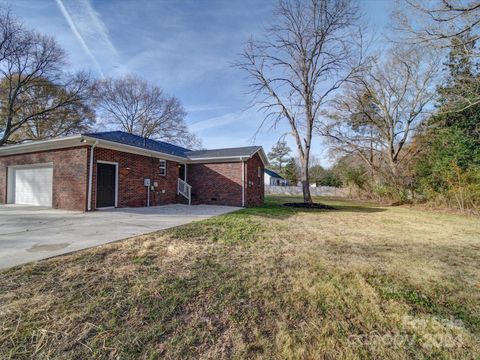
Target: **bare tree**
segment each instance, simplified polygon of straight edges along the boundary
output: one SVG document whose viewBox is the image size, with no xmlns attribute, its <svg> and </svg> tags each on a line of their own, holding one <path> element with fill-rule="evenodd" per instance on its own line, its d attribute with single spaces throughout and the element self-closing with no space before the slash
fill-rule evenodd
<svg viewBox="0 0 480 360">
<path fill-rule="evenodd" d="M 334 92 L 353 77 L 364 60 L 363 53 L 358 50 L 359 31 L 358 22 L 358 9 L 348 0 L 331 1 L 327 0 L 300 0 L 286 1 L 280 0 L 276 12 L 278 23 L 267 30 L 267 35 L 264 41 L 249 41 L 238 66 L 249 74 L 251 81 L 251 87 L 256 99 L 254 104 L 267 114 L 261 126 L 270 121 L 274 127 L 285 120 L 290 126 L 291 134 L 295 139 L 301 170 L 301 178 L 304 202 L 312 203 L 309 186 L 309 165 L 314 125 L 319 121 L 320 113 Z"/>
<path fill-rule="evenodd" d="M 400 29 L 406 32 L 410 39 L 417 43 L 439 47 L 449 48 L 452 40 L 462 41 L 468 38 L 467 42 L 476 41 L 480 38 L 480 0 L 400 0 L 396 15 Z M 472 48 L 465 42 L 465 51 L 469 52 L 470 56 L 479 57 L 480 53 L 476 51 L 471 52 Z"/>
<path fill-rule="evenodd" d="M 329 137 L 338 153 L 353 154 L 361 158 L 367 165 L 373 174 L 387 176 L 390 183 L 396 184 L 402 175 L 400 168 L 408 162 L 414 154 L 415 148 L 408 145 L 411 138 L 422 126 L 432 110 L 432 103 L 436 96 L 435 85 L 440 64 L 438 59 L 432 54 L 420 48 L 401 48 L 395 47 L 381 59 L 376 59 L 370 67 L 353 83 L 349 84 L 348 89 L 336 99 L 329 124 L 320 129 L 321 133 Z"/>
<path fill-rule="evenodd" d="M 25 118 L 30 114 L 39 114 L 36 116 L 32 117 L 10 137 L 9 142 L 12 143 L 17 142 L 43 140 L 51 138 L 89 131 L 95 122 L 95 113 L 93 109 L 93 105 L 86 101 L 76 102 L 69 104 L 47 112 L 42 112 L 42 110 L 48 108 L 51 104 L 59 101 L 58 99 L 69 98 L 68 89 L 56 86 L 46 80 L 42 80 L 40 85 L 31 87 L 21 96 L 18 114 L 20 118 Z"/>
<path fill-rule="evenodd" d="M 397 6 L 394 14 L 397 30 L 395 38 L 406 43 L 430 47 L 438 52 L 439 57 L 444 56 L 446 52 L 455 53 L 473 64 L 478 68 L 480 64 L 480 51 L 477 43 L 480 38 L 480 0 L 397 0 Z M 480 104 L 480 94 L 478 90 L 480 83 L 478 76 L 469 75 L 457 83 L 455 91 L 450 92 L 449 107 L 442 107 L 441 112 L 451 113 L 456 112 L 461 112 L 473 106 Z"/>
<path fill-rule="evenodd" d="M 189 132 L 185 120 L 186 113 L 180 102 L 176 97 L 165 94 L 160 87 L 151 85 L 140 78 L 133 75 L 129 75 L 119 79 L 106 78 L 99 83 L 98 107 L 105 123 L 113 126 L 129 133 L 149 138 L 156 138 L 194 148 L 200 146 L 199 140 Z"/>
<path fill-rule="evenodd" d="M 58 45 L 53 38 L 39 34 L 24 27 L 7 11 L 3 10 L 0 14 L 0 135 L 0 146 L 9 142 L 22 140 L 20 136 L 14 135 L 29 123 L 40 121 L 49 115 L 62 109 L 82 104 L 90 96 L 91 82 L 86 74 L 78 74 L 74 76 L 69 76 L 62 71 L 65 64 L 65 53 Z M 35 93 L 38 97 L 42 92 L 37 90 L 45 87 L 45 85 L 56 89 L 57 96 L 49 97 L 49 101 L 45 101 L 45 98 L 32 97 Z"/>
</svg>

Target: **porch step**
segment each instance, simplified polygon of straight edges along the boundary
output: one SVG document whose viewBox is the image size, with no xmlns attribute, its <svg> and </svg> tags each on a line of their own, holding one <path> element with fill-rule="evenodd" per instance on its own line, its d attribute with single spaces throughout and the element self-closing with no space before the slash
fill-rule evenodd
<svg viewBox="0 0 480 360">
<path fill-rule="evenodd" d="M 191 201 L 192 197 L 191 192 L 192 187 L 188 183 L 183 180 L 179 178 L 178 177 L 177 190 L 177 194 L 179 194 L 183 196 L 188 200 L 188 204 L 191 205 Z"/>
</svg>

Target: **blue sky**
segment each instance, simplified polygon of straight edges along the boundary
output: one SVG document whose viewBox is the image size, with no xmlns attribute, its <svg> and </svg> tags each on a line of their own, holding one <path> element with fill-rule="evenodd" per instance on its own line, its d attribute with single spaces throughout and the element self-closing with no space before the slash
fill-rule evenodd
<svg viewBox="0 0 480 360">
<path fill-rule="evenodd" d="M 276 1 L 248 0 L 171 0 L 167 1 L 119 0 L 22 0 L 8 1 L 2 0 L 3 4 L 9 6 L 15 15 L 23 20 L 26 25 L 40 32 L 53 35 L 68 54 L 71 68 L 90 71 L 97 76 L 117 76 L 127 73 L 136 73 L 179 98 L 188 112 L 187 121 L 190 127 L 202 140 L 205 147 L 210 148 L 251 145 L 253 143 L 264 146 L 266 152 L 289 129 L 285 125 L 273 130 L 265 128 L 254 137 L 263 114 L 247 108 L 251 97 L 247 93 L 247 81 L 244 73 L 232 67 L 249 36 L 261 37 L 265 27 L 272 22 L 272 10 Z M 387 23 L 393 0 L 359 0 L 373 32 L 380 32 Z M 315 139 L 312 152 L 324 165 L 328 165 L 328 155 L 320 139 Z"/>
</svg>

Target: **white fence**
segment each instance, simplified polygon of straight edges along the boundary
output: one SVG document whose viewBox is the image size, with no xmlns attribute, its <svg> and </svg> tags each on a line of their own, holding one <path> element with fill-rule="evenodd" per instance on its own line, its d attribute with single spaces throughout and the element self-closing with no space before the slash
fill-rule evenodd
<svg viewBox="0 0 480 360">
<path fill-rule="evenodd" d="M 310 187 L 310 191 L 312 196 L 324 196 L 343 197 L 347 197 L 349 191 L 345 188 L 343 188 L 324 186 L 319 186 L 317 187 Z M 301 195 L 303 194 L 301 186 L 277 186 L 265 185 L 265 194 L 270 195 Z"/>
</svg>

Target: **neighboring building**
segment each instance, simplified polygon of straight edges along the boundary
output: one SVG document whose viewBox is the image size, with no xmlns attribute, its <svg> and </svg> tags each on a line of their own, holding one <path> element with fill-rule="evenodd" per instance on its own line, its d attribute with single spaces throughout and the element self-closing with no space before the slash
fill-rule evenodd
<svg viewBox="0 0 480 360">
<path fill-rule="evenodd" d="M 265 185 L 278 186 L 288 186 L 288 181 L 282 177 L 282 176 L 277 173 L 273 171 L 268 169 L 264 169 L 264 181 Z"/>
<path fill-rule="evenodd" d="M 167 143 L 144 138 L 119 131 L 77 135 L 43 141 L 0 147 L 0 203 L 40 205 L 56 208 L 85 211 L 99 208 L 152 206 L 176 203 L 213 204 L 250 207 L 264 204 L 263 170 L 268 161 L 261 146 L 194 151 Z"/>
</svg>

